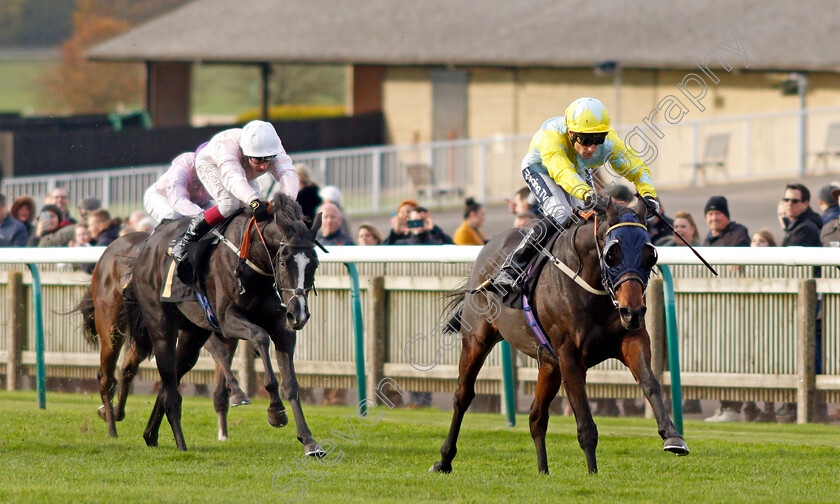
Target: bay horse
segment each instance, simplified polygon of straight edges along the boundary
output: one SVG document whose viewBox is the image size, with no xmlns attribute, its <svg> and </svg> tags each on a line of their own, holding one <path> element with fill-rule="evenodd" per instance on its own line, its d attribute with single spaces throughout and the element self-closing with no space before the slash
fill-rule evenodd
<svg viewBox="0 0 840 504">
<path fill-rule="evenodd" d="M 160 301 L 161 290 L 172 260 L 167 254 L 170 241 L 182 231 L 188 218 L 161 225 L 142 245 L 133 268 L 133 303 L 128 303 L 133 333 L 147 331 L 151 341 L 161 380 L 161 386 L 151 415 L 143 436 L 148 446 L 157 446 L 159 426 L 165 413 L 173 432 L 177 448 L 184 452 L 186 445 L 180 423 L 181 397 L 178 389 L 179 379 L 194 366 L 201 346 L 213 330 L 229 338 L 246 339 L 253 344 L 261 359 L 265 370 L 265 388 L 269 394 L 268 421 L 272 426 L 283 427 L 289 422 L 270 359 L 269 344 L 273 341 L 282 378 L 283 395 L 291 404 L 297 428 L 297 436 L 307 456 L 322 456 L 326 454 L 313 438 L 303 415 L 293 361 L 297 330 L 301 329 L 309 319 L 308 294 L 313 288 L 318 259 L 314 249 L 315 237 L 321 222 L 319 214 L 308 229 L 304 223 L 301 208 L 294 200 L 283 194 L 277 194 L 271 202 L 271 219 L 264 223 L 256 223 L 250 215 L 242 213 L 232 217 L 221 235 L 222 242 L 210 254 L 205 282 L 207 299 L 218 320 L 219 329 L 213 329 L 198 302 L 164 303 Z"/>
<path fill-rule="evenodd" d="M 495 294 L 475 289 L 489 276 L 494 277 L 501 261 L 520 240 L 520 230 L 511 230 L 492 239 L 481 251 L 465 286 L 450 293 L 451 300 L 444 315 L 444 332 L 462 334 L 458 385 L 453 399 L 454 409 L 450 430 L 440 450 L 441 458 L 429 470 L 437 472 L 450 472 L 462 419 L 474 396 L 476 377 L 492 347 L 503 338 L 519 351 L 538 361 L 539 369 L 535 395 L 530 411 L 529 428 L 536 447 L 538 472 L 548 473 L 545 439 L 551 402 L 563 384 L 576 420 L 579 444 L 585 455 L 589 472 L 597 473 L 596 450 L 598 433 L 590 408 L 585 387 L 586 370 L 609 358 L 617 358 L 629 368 L 653 410 L 664 449 L 682 456 L 688 454 L 688 447 L 666 412 L 659 385 L 651 369 L 650 339 L 644 324 L 646 283 L 657 256 L 646 230 L 644 205 L 641 201 L 636 211 L 608 204 L 605 218 L 600 216 L 573 224 L 556 240 L 550 251 L 552 256 L 568 267 L 568 275 L 549 261 L 541 271 L 529 299 L 532 312 L 544 329 L 548 344 L 541 344 L 530 328 L 524 310 L 502 306 Z M 545 233 L 546 219 L 538 222 Z"/>
<path fill-rule="evenodd" d="M 98 339 L 100 348 L 100 367 L 97 373 L 103 405 L 98 408 L 98 414 L 108 424 L 109 437 L 117 437 L 116 422 L 123 420 L 125 416 L 125 407 L 131 384 L 138 371 L 140 363 L 152 353 L 151 342 L 145 331 L 131 339 L 119 377 L 118 401 L 115 410 L 112 400 L 116 390 L 117 382 L 115 372 L 120 352 L 129 333 L 129 322 L 123 292 L 130 280 L 133 263 L 142 242 L 149 237 L 149 233 L 133 232 L 120 237 L 106 248 L 94 268 L 89 287 L 73 311 L 82 314 L 84 332 L 92 342 Z M 227 429 L 226 416 L 228 407 L 249 404 L 250 400 L 240 387 L 230 368 L 230 357 L 237 346 L 234 340 L 223 340 L 213 334 L 204 346 L 216 360 L 218 383 L 214 397 L 214 405 L 219 417 L 219 440 L 227 440 Z"/>
</svg>

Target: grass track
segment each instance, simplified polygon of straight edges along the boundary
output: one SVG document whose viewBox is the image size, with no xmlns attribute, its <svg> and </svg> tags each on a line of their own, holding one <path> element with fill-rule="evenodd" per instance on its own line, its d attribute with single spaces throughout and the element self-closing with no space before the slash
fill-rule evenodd
<svg viewBox="0 0 840 504">
<path fill-rule="evenodd" d="M 230 411 L 230 442 L 222 443 L 215 440 L 215 416 L 209 399 L 185 398 L 183 425 L 190 452 L 177 453 L 167 422 L 162 424 L 159 448 L 147 448 L 140 437 L 154 398 L 147 396 L 131 396 L 125 421 L 118 424 L 119 440 L 108 440 L 105 425 L 94 412 L 100 401 L 96 395 L 48 394 L 46 411 L 37 410 L 33 392 L 0 392 L 0 502 L 199 502 L 291 502 L 302 487 L 291 484 L 294 477 L 308 481 L 303 503 L 398 502 L 693 502 L 837 502 L 840 497 L 840 430 L 839 426 L 743 424 L 712 425 L 686 421 L 687 441 L 693 454 L 678 458 L 663 452 L 652 420 L 596 418 L 599 428 L 599 475 L 588 476 L 572 418 L 554 417 L 549 424 L 548 453 L 551 476 L 537 475 L 535 455 L 525 416 L 517 416 L 517 428 L 507 429 L 501 415 L 467 414 L 452 475 L 426 473 L 436 458 L 449 424 L 450 413 L 433 410 L 382 410 L 382 421 L 370 427 L 355 423 L 359 440 L 357 445 L 328 433 L 335 428 L 347 432 L 345 417 L 353 411 L 348 407 L 305 407 L 308 420 L 316 439 L 332 438 L 344 456 L 334 467 L 311 466 L 318 481 L 307 478 L 293 459 L 302 457 L 302 447 L 296 439 L 293 423 L 282 429 L 272 429 L 265 419 L 266 400 Z M 277 472 L 276 487 L 295 486 L 283 495 L 272 489 L 272 479 Z"/>
</svg>

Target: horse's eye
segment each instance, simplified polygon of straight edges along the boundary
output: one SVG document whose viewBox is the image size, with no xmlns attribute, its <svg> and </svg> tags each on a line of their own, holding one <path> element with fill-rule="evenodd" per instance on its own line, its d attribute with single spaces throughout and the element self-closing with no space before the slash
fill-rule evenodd
<svg viewBox="0 0 840 504">
<path fill-rule="evenodd" d="M 621 256 L 621 250 L 619 242 L 614 242 L 608 246 L 604 253 L 604 258 L 606 265 L 610 268 L 616 267 L 620 264 Z"/>
<path fill-rule="evenodd" d="M 657 263 L 658 257 L 658 253 L 654 245 L 650 243 L 646 243 L 643 248 L 641 254 L 641 260 L 642 266 L 648 269 L 652 268 Z"/>
</svg>

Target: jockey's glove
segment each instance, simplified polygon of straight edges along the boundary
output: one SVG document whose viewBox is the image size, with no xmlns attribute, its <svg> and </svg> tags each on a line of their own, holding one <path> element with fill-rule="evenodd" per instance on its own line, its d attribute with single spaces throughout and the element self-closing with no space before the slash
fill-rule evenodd
<svg viewBox="0 0 840 504">
<path fill-rule="evenodd" d="M 597 213 L 601 214 L 605 214 L 607 211 L 607 206 L 610 198 L 598 195 L 596 192 L 592 192 L 585 197 L 584 203 L 586 209 L 593 210 Z"/>
<path fill-rule="evenodd" d="M 644 196 L 643 201 L 647 210 L 647 216 L 648 218 L 661 213 L 661 206 L 659 202 L 652 196 Z"/>
<path fill-rule="evenodd" d="M 267 221 L 271 219 L 271 215 L 269 212 L 267 203 L 258 199 L 254 199 L 256 200 L 251 201 L 249 205 L 251 209 L 253 215 L 257 222 L 262 222 Z"/>
</svg>

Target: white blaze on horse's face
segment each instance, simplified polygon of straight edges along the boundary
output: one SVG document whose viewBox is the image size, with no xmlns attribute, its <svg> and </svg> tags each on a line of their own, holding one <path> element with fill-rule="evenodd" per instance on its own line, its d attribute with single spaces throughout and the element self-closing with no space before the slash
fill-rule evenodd
<svg viewBox="0 0 840 504">
<path fill-rule="evenodd" d="M 298 284 L 297 288 L 302 290 L 304 289 L 305 275 L 305 270 L 307 265 L 309 264 L 310 260 L 303 252 L 295 254 L 294 258 L 298 268 Z"/>
</svg>

